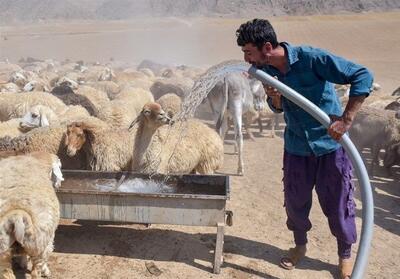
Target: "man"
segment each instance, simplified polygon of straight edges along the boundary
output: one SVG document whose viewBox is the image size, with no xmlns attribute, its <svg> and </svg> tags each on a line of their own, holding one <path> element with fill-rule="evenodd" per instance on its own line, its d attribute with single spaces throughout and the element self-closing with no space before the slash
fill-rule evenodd
<svg viewBox="0 0 400 279">
<path fill-rule="evenodd" d="M 309 217 L 312 201 L 312 190 L 315 186 L 320 205 L 328 220 L 331 232 L 337 239 L 339 262 L 339 270 L 342 278 L 349 278 L 352 271 L 351 250 L 352 244 L 356 242 L 355 205 L 353 198 L 354 187 L 351 181 L 352 175 L 352 165 L 345 151 L 337 141 L 348 131 L 356 114 L 364 100 L 370 93 L 373 80 L 372 74 L 366 68 L 321 49 L 305 46 L 294 46 L 285 42 L 278 43 L 274 30 L 268 20 L 255 19 L 241 25 L 236 32 L 238 45 L 243 49 L 245 61 L 251 63 L 295 90 L 315 104 L 332 118 L 332 122 L 329 129 L 324 128 L 319 122 L 293 103 L 283 97 L 273 88 L 266 86 L 266 93 L 268 97 L 268 103 L 275 112 L 283 112 L 286 124 L 284 139 L 284 156 L 283 160 L 284 170 L 284 198 L 287 217 L 287 228 L 293 232 L 295 247 L 290 249 L 288 255 L 281 259 L 280 266 L 286 269 L 293 269 L 306 252 L 307 233 L 311 228 Z M 351 84 L 349 101 L 343 113 L 333 84 Z"/>
</svg>

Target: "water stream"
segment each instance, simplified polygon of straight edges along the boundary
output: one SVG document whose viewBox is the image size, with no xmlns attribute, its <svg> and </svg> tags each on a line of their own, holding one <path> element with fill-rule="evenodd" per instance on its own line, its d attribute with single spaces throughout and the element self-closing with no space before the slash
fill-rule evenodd
<svg viewBox="0 0 400 279">
<path fill-rule="evenodd" d="M 176 120 L 181 121 L 188 119 L 193 117 L 195 112 L 197 108 L 207 96 L 207 95 L 216 84 L 216 83 L 224 78 L 228 74 L 234 72 L 247 72 L 251 65 L 239 60 L 229 60 L 215 65 L 210 68 L 196 80 L 191 90 L 185 96 L 182 104 L 181 111 L 176 117 Z"/>
</svg>

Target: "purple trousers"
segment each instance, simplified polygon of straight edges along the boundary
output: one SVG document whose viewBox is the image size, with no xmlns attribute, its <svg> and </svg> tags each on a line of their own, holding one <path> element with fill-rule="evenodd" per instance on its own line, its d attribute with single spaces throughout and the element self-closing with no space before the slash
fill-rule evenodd
<svg viewBox="0 0 400 279">
<path fill-rule="evenodd" d="M 336 237 L 338 246 L 338 255 L 342 258 L 350 258 L 351 254 L 351 245 L 356 242 L 357 236 L 355 222 L 355 203 L 353 199 L 354 187 L 351 180 L 352 176 L 352 165 L 344 149 L 340 148 L 335 151 L 318 157 L 312 156 L 300 156 L 289 154 L 285 150 L 283 167 L 284 173 L 284 197 L 287 216 L 287 226 L 289 230 L 293 231 L 296 245 L 305 245 L 307 242 L 307 233 L 312 227 L 309 217 L 310 210 L 312 205 L 312 191 L 315 185 L 316 191 L 321 208 L 328 220 L 331 233 Z"/>
</svg>

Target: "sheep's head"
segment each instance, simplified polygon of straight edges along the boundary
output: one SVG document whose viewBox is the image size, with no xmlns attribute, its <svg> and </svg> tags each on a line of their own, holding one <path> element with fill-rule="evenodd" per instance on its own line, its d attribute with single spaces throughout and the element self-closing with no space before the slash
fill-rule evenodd
<svg viewBox="0 0 400 279">
<path fill-rule="evenodd" d="M 59 188 L 61 184 L 61 181 L 64 181 L 63 175 L 61 171 L 61 167 L 62 165 L 60 160 L 56 155 L 52 154 L 51 153 L 52 159 L 52 166 L 51 177 L 53 182 L 53 186 L 56 188 Z"/>
<path fill-rule="evenodd" d="M 158 103 L 153 102 L 145 105 L 142 110 L 140 114 L 131 124 L 129 128 L 130 129 L 132 129 L 134 125 L 138 123 L 138 122 L 142 122 L 146 127 L 155 129 L 163 125 L 169 124 L 171 123 L 171 119 Z"/>
<path fill-rule="evenodd" d="M 53 183 L 53 187 L 57 188 L 61 185 L 61 181 L 65 180 L 64 179 L 61 170 L 61 162 L 58 156 L 57 155 L 41 151 L 36 151 L 38 152 L 33 152 L 29 154 L 29 156 L 33 157 L 39 161 L 44 165 L 49 168 L 49 177 L 52 181 Z"/>
<path fill-rule="evenodd" d="M 77 152 L 81 149 L 87 140 L 87 128 L 85 124 L 81 122 L 75 122 L 67 126 L 67 131 L 65 137 L 65 145 L 67 148 L 67 155 L 71 157 L 75 156 Z"/>
<path fill-rule="evenodd" d="M 24 116 L 19 124 L 22 129 L 26 130 L 30 130 L 34 128 L 40 127 L 44 127 L 49 126 L 51 121 L 57 118 L 56 114 L 49 108 L 45 106 L 41 105 L 37 105 L 30 108 L 30 109 Z"/>
<path fill-rule="evenodd" d="M 398 164 L 400 161 L 400 143 L 396 143 L 398 144 L 393 144 L 388 146 L 386 149 L 383 163 L 386 168 L 389 168 L 396 164 Z"/>
</svg>

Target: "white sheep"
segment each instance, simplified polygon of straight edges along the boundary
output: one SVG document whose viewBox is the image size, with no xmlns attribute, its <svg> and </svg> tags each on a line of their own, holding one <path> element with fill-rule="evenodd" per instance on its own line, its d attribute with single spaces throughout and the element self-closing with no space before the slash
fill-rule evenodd
<svg viewBox="0 0 400 279">
<path fill-rule="evenodd" d="M 3 92 L 16 93 L 20 92 L 20 88 L 15 84 L 11 82 L 7 82 L 9 83 L 4 83 L 0 85 L 0 92 L 5 93 Z"/>
<path fill-rule="evenodd" d="M 102 120 L 108 124 L 113 127 L 120 128 L 127 128 L 132 121 L 136 118 L 144 105 L 149 102 L 154 101 L 152 94 L 150 92 L 140 88 L 126 88 L 117 95 L 115 99 L 111 101 L 100 109 L 98 113 L 98 118 Z"/>
<path fill-rule="evenodd" d="M 50 271 L 47 265 L 48 258 L 53 249 L 53 243 L 56 229 L 59 222 L 59 203 L 53 187 L 58 185 L 63 178 L 60 170 L 61 166 L 60 161 L 56 155 L 40 152 L 26 155 L 14 156 L 0 160 L 0 274 L 0 278 L 15 278 L 12 268 L 12 258 L 17 255 L 21 257 L 23 268 L 27 268 L 28 255 L 32 263 L 31 278 L 39 279 L 43 276 L 50 276 Z"/>
<path fill-rule="evenodd" d="M 168 93 L 174 93 L 178 95 L 179 97 L 184 98 L 185 95 L 190 91 L 193 86 L 194 82 L 192 79 L 185 77 L 175 78 L 177 77 L 174 77 L 170 78 L 160 78 L 156 80 L 150 88 L 150 90 L 152 93 L 155 99 L 157 99 L 164 95 Z"/>
<path fill-rule="evenodd" d="M 86 109 L 80 106 L 68 106 L 66 111 L 58 115 L 51 109 L 46 106 L 38 105 L 32 107 L 24 116 L 20 121 L 20 127 L 31 130 L 32 128 L 60 125 L 66 125 L 76 121 L 87 119 L 93 119 L 94 121 L 98 120 L 99 124 L 101 122 L 105 125 L 101 120 L 90 116 Z"/>
<path fill-rule="evenodd" d="M 180 112 L 182 104 L 182 99 L 177 95 L 173 93 L 167 93 L 156 100 L 157 103 L 161 105 L 162 108 L 167 114 L 170 118 L 174 117 L 179 112 Z"/>
<path fill-rule="evenodd" d="M 37 91 L 41 91 L 50 92 L 50 87 L 48 83 L 44 80 L 39 78 L 37 79 L 35 79 L 28 82 L 24 85 L 23 90 L 25 92 Z"/>
<path fill-rule="evenodd" d="M 12 138 L 15 137 L 22 135 L 23 133 L 27 131 L 20 126 L 20 121 L 21 123 L 22 118 L 14 118 L 4 122 L 0 122 L 0 139 L 1 137 L 5 137 L 7 136 Z"/>
<path fill-rule="evenodd" d="M 89 82 L 84 84 L 91 87 L 92 87 L 98 90 L 102 91 L 106 93 L 110 100 L 113 100 L 118 93 L 119 93 L 121 89 L 119 85 L 116 83 L 112 81 L 100 81 L 96 82 Z"/>
<path fill-rule="evenodd" d="M 107 104 L 110 100 L 109 99 L 107 93 L 101 90 L 93 88 L 94 87 L 83 85 L 85 86 L 79 86 L 79 87 L 75 92 L 75 94 L 81 95 L 87 97 L 97 110 L 98 110 L 103 106 Z"/>
<path fill-rule="evenodd" d="M 196 172 L 202 174 L 212 174 L 223 165 L 223 141 L 215 131 L 199 121 L 193 119 L 183 122 L 176 123 L 171 126 L 165 125 L 170 122 L 170 119 L 162 109 L 160 105 L 156 103 L 150 103 L 145 105 L 141 113 L 138 117 L 130 126 L 131 129 L 138 123 L 135 139 L 132 168 L 135 171 L 147 173 L 159 173 L 168 174 L 175 173 L 179 174 Z"/>
<path fill-rule="evenodd" d="M 48 93 L 42 92 L 32 92 L 28 93 L 4 93 L 0 94 L 0 121 L 4 121 L 8 120 L 12 118 L 16 118 L 24 116 L 29 110 L 32 106 L 37 105 L 45 105 L 51 108 L 55 112 L 57 113 L 65 111 L 67 107 L 61 100 L 54 96 Z"/>
</svg>

